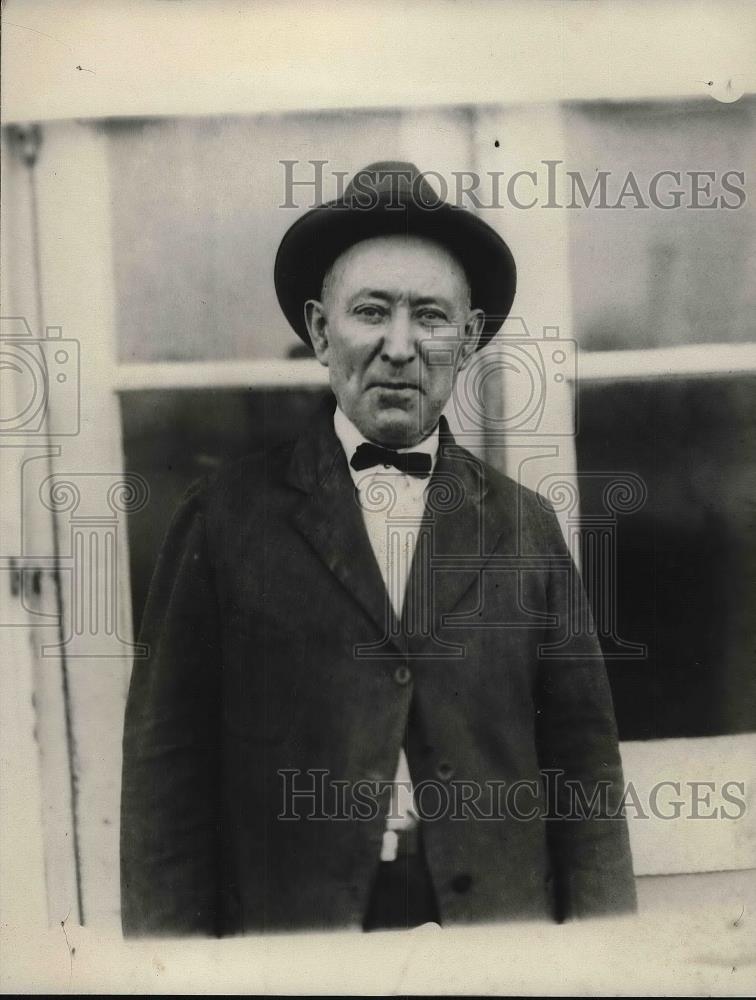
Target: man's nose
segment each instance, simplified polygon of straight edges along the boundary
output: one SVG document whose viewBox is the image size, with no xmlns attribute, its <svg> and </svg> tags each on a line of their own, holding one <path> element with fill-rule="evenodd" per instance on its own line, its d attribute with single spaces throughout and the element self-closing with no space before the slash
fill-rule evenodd
<svg viewBox="0 0 756 1000">
<path fill-rule="evenodd" d="M 394 313 L 386 329 L 382 349 L 382 360 L 396 364 L 406 364 L 415 357 L 417 350 L 417 333 L 408 310 L 400 309 Z"/>
</svg>

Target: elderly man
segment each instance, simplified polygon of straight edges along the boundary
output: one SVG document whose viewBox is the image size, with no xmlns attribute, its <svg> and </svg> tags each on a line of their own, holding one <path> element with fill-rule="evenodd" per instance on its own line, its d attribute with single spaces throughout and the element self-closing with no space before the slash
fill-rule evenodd
<svg viewBox="0 0 756 1000">
<path fill-rule="evenodd" d="M 285 234 L 276 260 L 275 285 L 284 314 L 327 369 L 334 398 L 295 443 L 252 456 L 191 489 L 175 516 L 155 571 L 141 634 L 150 656 L 134 665 L 125 724 L 122 825 L 122 904 L 124 932 L 220 935 L 278 929 L 410 927 L 418 924 L 592 916 L 633 910 L 635 895 L 626 824 L 621 814 L 622 776 L 610 692 L 579 579 L 549 504 L 474 457 L 454 440 L 443 414 L 459 373 L 502 324 L 514 300 L 515 266 L 507 244 L 478 217 L 441 201 L 412 164 L 375 164 L 357 173 L 341 199 L 308 212 Z"/>
</svg>

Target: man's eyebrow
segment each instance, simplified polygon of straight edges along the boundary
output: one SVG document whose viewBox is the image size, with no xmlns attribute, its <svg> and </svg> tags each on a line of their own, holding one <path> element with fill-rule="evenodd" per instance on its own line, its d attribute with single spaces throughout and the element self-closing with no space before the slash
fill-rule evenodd
<svg viewBox="0 0 756 1000">
<path fill-rule="evenodd" d="M 355 292 L 348 300 L 350 305 L 361 298 L 374 298 L 389 302 L 394 301 L 397 297 L 397 293 L 391 291 L 364 287 Z M 452 310 L 452 304 L 442 296 L 429 296 L 411 297 L 411 303 L 413 307 L 429 305 L 440 305 L 448 311 Z"/>
<path fill-rule="evenodd" d="M 396 297 L 394 293 L 388 291 L 376 289 L 372 289 L 368 287 L 363 287 L 350 296 L 349 301 L 351 303 L 360 298 L 378 298 L 387 301 L 391 301 Z"/>
<path fill-rule="evenodd" d="M 450 311 L 451 307 L 451 303 L 442 296 L 426 296 L 413 299 L 411 303 L 415 306 L 432 305 L 439 305 Z"/>
</svg>

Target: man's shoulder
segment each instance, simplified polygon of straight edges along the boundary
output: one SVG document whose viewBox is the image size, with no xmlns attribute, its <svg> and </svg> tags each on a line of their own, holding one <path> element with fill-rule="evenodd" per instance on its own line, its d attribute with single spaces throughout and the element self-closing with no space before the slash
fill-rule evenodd
<svg viewBox="0 0 756 1000">
<path fill-rule="evenodd" d="M 256 449 L 239 458 L 225 462 L 216 469 L 193 482 L 187 491 L 186 498 L 200 505 L 209 519 L 219 517 L 225 520 L 237 514 L 247 514 L 266 499 L 274 488 L 284 483 L 292 452 L 296 443 L 294 439 L 273 445 Z"/>
</svg>

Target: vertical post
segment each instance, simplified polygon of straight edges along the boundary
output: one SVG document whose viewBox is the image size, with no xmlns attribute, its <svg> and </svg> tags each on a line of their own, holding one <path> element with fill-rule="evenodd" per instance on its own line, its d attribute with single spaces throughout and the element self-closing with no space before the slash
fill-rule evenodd
<svg viewBox="0 0 756 1000">
<path fill-rule="evenodd" d="M 573 337 L 568 226 L 556 165 L 564 161 L 565 143 L 561 110 L 557 103 L 539 106 L 476 109 L 474 121 L 474 150 L 483 206 L 478 213 L 503 236 L 513 251 L 518 270 L 518 286 L 511 317 L 486 351 L 492 375 L 488 390 L 492 433 L 488 434 L 486 458 L 493 464 L 524 485 L 538 491 L 545 476 L 556 473 L 573 481 L 576 473 L 574 389 L 577 351 Z M 559 517 L 574 559 L 579 563 L 579 548 L 570 540 L 565 519 Z"/>
<path fill-rule="evenodd" d="M 50 385 L 50 417 L 60 448 L 47 486 L 40 484 L 36 501 L 43 507 L 63 482 L 72 484 L 87 501 L 86 515 L 92 523 L 77 557 L 69 512 L 50 502 L 61 548 L 62 634 L 58 645 L 45 643 L 41 660 L 66 654 L 79 853 L 79 878 L 84 922 L 102 927 L 119 924 L 119 818 L 122 722 L 131 660 L 131 614 L 124 510 L 114 509 L 103 496 L 89 497 L 107 482 L 105 493 L 124 478 L 119 407 L 109 378 L 115 363 L 115 299 L 110 221 L 109 172 L 106 129 L 94 124 L 68 122 L 46 126 L 44 149 L 36 168 L 40 230 L 40 260 L 45 318 L 56 327 L 51 358 L 66 358 L 63 383 Z M 88 580 L 87 592 L 77 602 L 74 583 Z M 101 562 L 94 539 L 106 545 L 107 567 Z M 86 638 L 76 629 L 84 614 Z M 111 571 L 117 567 L 118 580 L 113 581 Z"/>
<path fill-rule="evenodd" d="M 24 887 L 13 884 L 13 875 L 5 875 L 3 915 L 8 921 L 16 910 L 25 912 L 37 926 L 66 919 L 80 920 L 73 779 L 65 662 L 60 654 L 41 661 L 40 644 L 58 634 L 60 611 L 53 517 L 33 499 L 34 494 L 26 486 L 45 477 L 60 449 L 51 439 L 46 405 L 49 385 L 44 349 L 42 297 L 33 170 L 43 137 L 38 125 L 4 131 L 2 148 L 5 191 L 2 201 L 2 297 L 4 317 L 0 320 L 0 349 L 3 355 L 3 419 L 0 428 L 0 462 L 4 487 L 0 518 L 0 583 L 3 592 L 0 637 L 2 644 L 2 776 L 3 825 L 0 846 L 13 860 L 3 873 L 20 873 Z"/>
<path fill-rule="evenodd" d="M 35 930 L 47 924 L 47 894 L 43 829 L 43 792 L 39 743 L 41 734 L 35 716 L 34 657 L 29 638 L 29 619 L 23 606 L 24 590 L 27 580 L 20 557 L 20 543 L 22 514 L 20 504 L 13 502 L 20 493 L 10 492 L 20 481 L 25 449 L 20 444 L 0 439 L 0 470 L 4 487 L 4 500 L 0 508 L 0 774 L 0 872 L 0 912 L 6 926 Z M 12 164 L 4 142 L 2 148 L 2 172 L 5 183 L 5 196 L 2 202 L 2 251 L 3 301 L 7 308 L 10 292 L 7 287 L 8 233 L 15 234 L 18 218 L 11 219 L 13 205 L 17 213 L 19 202 L 14 196 L 20 179 L 18 164 Z M 6 370 L 3 380 L 3 414 L 21 409 L 17 381 L 8 379 Z"/>
</svg>

